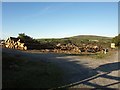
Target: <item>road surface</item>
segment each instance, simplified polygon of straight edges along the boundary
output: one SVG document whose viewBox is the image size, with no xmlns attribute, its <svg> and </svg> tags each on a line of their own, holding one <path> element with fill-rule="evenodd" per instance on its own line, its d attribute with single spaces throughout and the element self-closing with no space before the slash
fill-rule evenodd
<svg viewBox="0 0 120 90">
<path fill-rule="evenodd" d="M 41 53 L 37 51 L 22 51 L 7 49 L 6 50 L 5 48 L 1 51 L 9 53 L 9 55 L 14 55 L 14 54 L 18 55 L 19 54 L 23 57 L 25 57 L 29 59 L 30 60 L 38 62 L 41 61 L 50 62 L 56 64 L 59 68 L 63 70 L 64 73 L 63 84 L 60 86 L 56 88 L 60 88 L 66 87 L 73 88 L 118 88 L 120 84 L 120 78 L 118 74 L 118 73 L 120 70 L 118 66 L 120 63 L 118 60 L 118 53 L 116 50 L 113 55 L 106 59 L 102 59 L 96 60 L 98 59 L 82 58 L 81 56 L 67 55 L 62 54 L 48 53 Z"/>
</svg>

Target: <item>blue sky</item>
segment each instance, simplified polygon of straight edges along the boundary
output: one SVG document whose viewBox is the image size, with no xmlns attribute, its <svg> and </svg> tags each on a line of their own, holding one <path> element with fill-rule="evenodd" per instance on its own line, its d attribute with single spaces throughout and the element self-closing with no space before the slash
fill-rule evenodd
<svg viewBox="0 0 120 90">
<path fill-rule="evenodd" d="M 34 38 L 57 38 L 74 36 L 79 35 L 91 35 L 110 36 L 116 36 L 118 33 L 118 3 L 116 2 L 90 2 L 75 2 L 77 3 L 69 2 L 54 3 L 52 2 L 47 3 L 37 2 L 18 2 L 14 3 L 10 2 L 2 3 L 2 37 L 5 38 L 10 37 L 8 36 L 13 36 L 17 37 L 18 35 L 18 33 L 24 33 Z"/>
</svg>

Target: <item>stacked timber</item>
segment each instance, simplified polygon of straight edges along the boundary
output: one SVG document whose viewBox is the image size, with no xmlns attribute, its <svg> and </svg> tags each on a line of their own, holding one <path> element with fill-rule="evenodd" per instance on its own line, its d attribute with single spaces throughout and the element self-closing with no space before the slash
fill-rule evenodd
<svg viewBox="0 0 120 90">
<path fill-rule="evenodd" d="M 53 50 L 55 51 L 53 52 L 58 52 L 62 53 L 60 52 L 67 53 L 80 53 L 80 51 L 79 47 L 76 46 L 76 45 L 68 43 L 69 44 L 63 44 L 63 45 L 59 43 L 59 44 L 56 45 L 57 48 Z"/>
<path fill-rule="evenodd" d="M 79 47 L 73 44 L 68 43 L 70 44 L 61 45 L 60 43 L 56 45 L 57 47 L 55 50 L 55 52 L 61 52 L 74 53 L 88 52 L 93 53 L 98 52 L 102 50 L 102 47 L 95 45 L 87 44 L 86 46 L 85 44 Z"/>
<path fill-rule="evenodd" d="M 33 51 L 33 49 L 40 50 L 42 52 L 49 52 L 62 53 L 77 54 L 84 52 L 87 53 L 85 52 L 90 53 L 94 53 L 98 52 L 102 50 L 102 47 L 94 44 L 95 45 L 91 44 L 83 44 L 79 45 L 79 47 L 76 45 L 71 43 L 65 44 L 58 43 L 57 45 L 49 43 L 40 43 L 32 39 L 23 39 L 25 40 L 18 38 L 11 37 L 9 38 L 5 41 L 5 46 L 6 48 L 10 48 L 22 50 L 32 49 Z"/>
<path fill-rule="evenodd" d="M 4 47 L 5 43 L 5 40 L 0 40 L 0 47 Z"/>
<path fill-rule="evenodd" d="M 87 44 L 88 45 L 84 45 L 80 47 L 80 51 L 83 52 L 89 52 L 93 53 L 98 52 L 102 50 L 102 47 L 97 45 Z"/>
<path fill-rule="evenodd" d="M 18 38 L 11 37 L 9 38 L 5 41 L 5 47 L 7 48 L 18 49 L 23 50 L 27 50 L 27 45 L 26 47 L 24 41 L 22 41 L 22 40 Z"/>
</svg>

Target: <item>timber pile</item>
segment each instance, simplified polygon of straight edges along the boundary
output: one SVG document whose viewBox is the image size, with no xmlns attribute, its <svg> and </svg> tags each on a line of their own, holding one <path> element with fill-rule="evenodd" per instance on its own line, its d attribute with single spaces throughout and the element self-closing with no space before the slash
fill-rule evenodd
<svg viewBox="0 0 120 90">
<path fill-rule="evenodd" d="M 51 49 L 49 48 L 50 49 L 46 48 L 47 49 L 43 48 L 39 51 L 42 52 L 51 52 L 60 53 L 64 53 L 75 54 L 79 54 L 80 52 L 79 47 L 75 46 L 77 45 L 72 44 L 68 43 L 70 44 L 60 44 L 60 43 L 56 45 L 57 46 Z M 43 47 L 44 47 L 44 46 L 43 45 Z"/>
<path fill-rule="evenodd" d="M 67 53 L 80 53 L 80 51 L 79 47 L 76 46 L 76 45 L 68 43 L 69 44 L 65 44 L 63 45 L 59 43 L 59 44 L 56 45 L 56 49 L 54 49 L 54 52 L 58 52 L 62 53 L 60 52 Z"/>
<path fill-rule="evenodd" d="M 92 45 L 88 44 L 90 45 L 86 44 L 88 45 L 83 45 L 80 47 L 79 47 L 75 45 L 70 43 L 66 44 L 64 44 L 58 43 L 55 48 L 51 49 L 46 48 L 48 47 L 45 48 L 43 44 L 44 49 L 43 47 L 40 51 L 41 52 L 49 52 L 62 53 L 73 54 L 86 53 L 94 53 L 98 52 L 102 50 L 102 47 L 96 45 Z"/>
<path fill-rule="evenodd" d="M 102 47 L 100 46 L 88 44 L 86 46 L 85 44 L 80 47 L 77 46 L 73 44 L 68 43 L 70 44 L 61 45 L 60 43 L 56 45 L 57 47 L 58 48 L 54 49 L 54 52 L 61 53 L 75 53 L 76 54 L 84 52 L 90 53 L 94 53 L 98 52 L 102 50 Z"/>
<path fill-rule="evenodd" d="M 22 40 L 18 38 L 11 37 L 9 38 L 5 41 L 5 47 L 7 48 L 18 49 L 23 50 L 27 50 L 27 45 L 26 47 L 24 41 L 22 41 Z"/>
<path fill-rule="evenodd" d="M 0 40 L 0 46 L 3 47 L 4 47 L 5 44 L 5 40 Z"/>
<path fill-rule="evenodd" d="M 17 49 L 21 50 L 34 49 L 41 49 L 40 44 L 39 43 L 34 41 L 35 40 L 25 39 L 23 41 L 23 39 L 12 37 L 8 38 L 5 42 L 5 47 L 8 48 Z"/>
<path fill-rule="evenodd" d="M 10 48 L 22 50 L 32 49 L 33 51 L 33 49 L 40 50 L 40 52 L 48 52 L 63 53 L 74 54 L 78 54 L 83 52 L 88 53 L 95 53 L 101 51 L 102 51 L 103 48 L 100 46 L 89 44 L 81 44 L 81 46 L 79 46 L 79 47 L 71 43 L 65 44 L 58 43 L 57 45 L 46 43 L 48 44 L 44 44 L 38 43 L 38 42 L 31 39 L 25 39 L 23 40 L 19 38 L 9 37 L 11 38 L 8 38 L 5 42 L 5 46 L 6 48 Z"/>
<path fill-rule="evenodd" d="M 80 48 L 81 52 L 92 52 L 93 53 L 98 52 L 102 50 L 102 47 L 97 45 L 87 44 L 88 45 L 84 45 Z"/>
</svg>

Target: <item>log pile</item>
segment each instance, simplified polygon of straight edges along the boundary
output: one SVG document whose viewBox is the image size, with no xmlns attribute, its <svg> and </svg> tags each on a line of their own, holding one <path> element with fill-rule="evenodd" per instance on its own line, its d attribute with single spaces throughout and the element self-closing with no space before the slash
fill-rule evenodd
<svg viewBox="0 0 120 90">
<path fill-rule="evenodd" d="M 97 45 L 96 45 L 86 44 L 88 45 L 84 45 L 80 47 L 80 51 L 83 52 L 92 52 L 93 53 L 98 52 L 102 50 L 102 47 Z"/>
<path fill-rule="evenodd" d="M 56 45 L 57 47 L 55 50 L 54 48 L 54 52 L 61 53 L 61 52 L 66 53 L 75 53 L 76 54 L 84 52 L 89 53 L 94 53 L 98 52 L 102 50 L 102 47 L 96 45 L 92 45 L 88 44 L 89 45 L 83 45 L 80 47 L 77 46 L 73 44 L 68 43 L 70 44 L 61 45 L 60 43 Z"/>
<path fill-rule="evenodd" d="M 5 43 L 5 40 L 0 40 L 0 47 L 4 47 Z"/>
<path fill-rule="evenodd" d="M 26 47 L 24 41 L 22 41 L 22 40 L 18 38 L 11 37 L 9 38 L 5 41 L 5 47 L 8 48 L 16 49 L 23 50 L 27 50 L 27 45 Z"/>
<path fill-rule="evenodd" d="M 82 52 L 91 53 L 95 53 L 101 51 L 102 51 L 103 48 L 100 46 L 88 44 L 84 44 L 80 46 L 79 47 L 74 44 L 71 43 L 65 44 L 58 43 L 55 47 L 53 44 L 53 46 L 49 44 L 45 45 L 47 44 L 40 44 L 40 43 L 29 40 L 22 40 L 19 38 L 9 37 L 11 38 L 8 38 L 5 42 L 5 46 L 6 48 L 10 48 L 22 50 L 32 49 L 33 51 L 33 49 L 40 50 L 40 52 L 49 52 L 62 53 L 75 54 L 84 53 Z"/>
<path fill-rule="evenodd" d="M 59 44 L 56 45 L 56 49 L 54 49 L 54 52 L 58 52 L 69 53 L 80 53 L 80 51 L 79 47 L 76 46 L 76 45 L 68 43 L 69 44 L 65 44 L 63 45 L 59 43 Z"/>
</svg>

